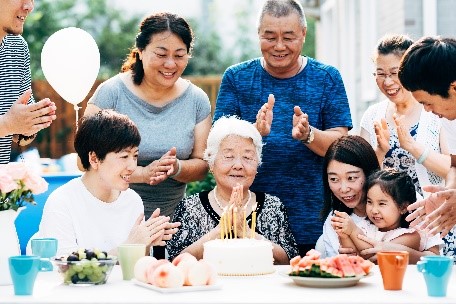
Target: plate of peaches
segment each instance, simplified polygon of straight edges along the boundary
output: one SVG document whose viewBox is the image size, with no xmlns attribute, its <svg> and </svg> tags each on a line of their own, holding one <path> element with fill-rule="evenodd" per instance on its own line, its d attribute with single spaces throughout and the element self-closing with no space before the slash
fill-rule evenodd
<svg viewBox="0 0 456 304">
<path fill-rule="evenodd" d="M 165 259 L 158 260 L 150 256 L 146 256 L 139 259 L 135 264 L 134 273 L 135 277 L 131 280 L 133 284 L 152 290 L 163 293 L 175 293 L 197 291 L 208 291 L 221 289 L 221 285 L 216 282 L 217 275 L 214 269 L 207 263 L 203 260 L 198 260 L 190 254 L 185 253 L 176 257 L 172 263 Z"/>
<path fill-rule="evenodd" d="M 372 275 L 371 269 L 374 264 L 370 261 L 366 260 L 359 256 L 350 256 L 342 254 L 332 257 L 321 259 L 319 251 L 311 250 L 302 258 L 298 256 L 290 260 L 291 268 L 279 273 L 283 276 L 292 279 L 295 284 L 299 286 L 322 288 L 334 288 L 355 286 L 362 279 Z"/>
</svg>

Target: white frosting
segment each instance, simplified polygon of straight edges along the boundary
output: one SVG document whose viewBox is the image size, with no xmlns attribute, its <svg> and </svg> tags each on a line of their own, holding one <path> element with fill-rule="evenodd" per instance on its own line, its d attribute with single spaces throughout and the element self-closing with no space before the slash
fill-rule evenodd
<svg viewBox="0 0 456 304">
<path fill-rule="evenodd" d="M 258 275 L 271 273 L 274 271 L 273 266 L 273 260 L 272 245 L 269 241 L 250 239 L 216 239 L 204 243 L 204 248 L 203 259 L 215 267 L 219 275 L 237 275 L 241 276 L 246 275 Z"/>
</svg>

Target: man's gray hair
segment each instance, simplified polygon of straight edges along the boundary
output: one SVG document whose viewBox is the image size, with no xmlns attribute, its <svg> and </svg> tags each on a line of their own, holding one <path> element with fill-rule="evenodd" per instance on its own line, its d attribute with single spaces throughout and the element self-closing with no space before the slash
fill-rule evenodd
<svg viewBox="0 0 456 304">
<path fill-rule="evenodd" d="M 209 134 L 207 141 L 207 147 L 204 153 L 204 158 L 208 163 L 211 168 L 214 165 L 215 159 L 219 151 L 221 142 L 227 137 L 233 135 L 252 139 L 256 152 L 258 160 L 258 166 L 261 165 L 262 151 L 263 144 L 261 135 L 254 125 L 247 121 L 242 120 L 235 116 L 223 116 L 214 123 Z"/>
<path fill-rule="evenodd" d="M 307 28 L 307 23 L 303 8 L 299 2 L 295 0 L 266 0 L 260 12 L 258 20 L 258 31 L 259 31 L 264 15 L 270 15 L 277 18 L 288 16 L 293 13 L 296 13 L 299 17 L 302 28 Z"/>
</svg>

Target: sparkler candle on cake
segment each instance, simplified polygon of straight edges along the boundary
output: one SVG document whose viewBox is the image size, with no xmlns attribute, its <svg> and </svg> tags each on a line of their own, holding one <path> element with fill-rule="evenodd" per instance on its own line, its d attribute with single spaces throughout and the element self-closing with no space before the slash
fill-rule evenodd
<svg viewBox="0 0 456 304">
<path fill-rule="evenodd" d="M 223 211 L 220 217 L 219 224 L 220 228 L 219 226 L 220 232 L 220 239 L 223 239 L 224 237 L 224 224 L 225 218 L 224 220 L 225 215 Z"/>
<path fill-rule="evenodd" d="M 237 239 L 237 207 L 234 207 L 233 212 L 233 220 L 234 234 L 234 238 Z"/>
<path fill-rule="evenodd" d="M 233 209 L 233 205 L 231 205 L 228 210 L 228 219 L 229 227 L 228 225 L 229 233 L 229 239 L 232 239 L 232 225 L 233 211 L 232 213 Z"/>
<path fill-rule="evenodd" d="M 225 214 L 224 219 L 224 238 L 228 238 L 228 214 L 227 216 L 228 207 L 224 207 L 223 212 Z"/>
<path fill-rule="evenodd" d="M 247 224 L 246 219 L 246 210 L 247 206 L 246 204 L 243 208 L 243 232 L 242 237 L 245 238 L 246 238 L 246 228 Z"/>
<path fill-rule="evenodd" d="M 255 237 L 256 220 L 256 210 L 257 204 L 256 201 L 254 205 L 252 205 L 252 215 L 251 232 L 251 238 L 254 239 Z"/>
</svg>

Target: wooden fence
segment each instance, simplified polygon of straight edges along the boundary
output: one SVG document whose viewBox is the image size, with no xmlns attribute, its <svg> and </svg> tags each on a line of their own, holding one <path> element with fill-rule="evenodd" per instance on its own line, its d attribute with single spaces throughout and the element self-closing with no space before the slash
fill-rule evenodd
<svg viewBox="0 0 456 304">
<path fill-rule="evenodd" d="M 76 117 L 76 113 L 72 104 L 64 101 L 46 81 L 40 80 L 32 81 L 32 87 L 34 96 L 37 101 L 47 97 L 56 103 L 57 109 L 57 118 L 50 127 L 44 130 L 40 131 L 36 139 L 30 146 L 37 147 L 41 157 L 58 158 L 66 154 L 74 152 L 73 146 Z M 221 76 L 209 76 L 201 77 L 189 76 L 184 78 L 189 79 L 191 82 L 200 87 L 207 93 L 211 102 L 212 115 L 215 107 L 215 103 L 221 80 Z M 79 104 L 80 108 L 78 112 L 80 118 L 83 114 L 88 100 L 92 95 L 102 80 L 97 80 L 85 100 Z M 30 147 L 20 147 L 13 143 L 13 155 L 22 152 Z"/>
</svg>

